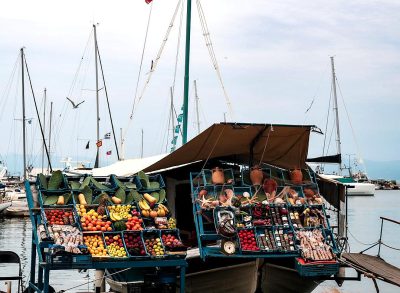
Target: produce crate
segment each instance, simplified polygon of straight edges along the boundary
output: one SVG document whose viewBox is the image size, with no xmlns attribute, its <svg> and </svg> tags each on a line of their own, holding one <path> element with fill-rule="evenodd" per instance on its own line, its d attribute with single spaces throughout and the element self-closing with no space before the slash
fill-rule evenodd
<svg viewBox="0 0 400 293">
<path fill-rule="evenodd" d="M 270 214 L 273 221 L 273 225 L 277 227 L 288 228 L 290 228 L 290 221 L 288 208 L 286 204 L 270 204 Z"/>
<path fill-rule="evenodd" d="M 232 192 L 234 192 L 233 187 L 232 185 L 214 185 L 214 190 L 215 198 L 218 199 L 220 195 L 226 195 L 225 191 L 228 190 L 232 190 Z"/>
<path fill-rule="evenodd" d="M 74 205 L 68 205 L 66 206 L 45 207 L 41 209 L 42 214 L 42 218 L 44 223 L 46 227 L 53 224 L 60 225 L 74 225 L 78 224 L 76 218 L 76 212 L 73 206 Z M 58 213 L 64 213 L 64 215 L 60 215 L 58 216 L 54 214 L 55 218 L 54 220 L 50 217 L 53 215 L 49 214 L 53 211 L 55 211 Z M 52 223 L 57 219 L 60 220 L 56 222 L 64 221 L 63 222 L 63 224 L 56 223 Z M 66 216 L 65 213 L 69 213 Z"/>
<path fill-rule="evenodd" d="M 121 260 L 119 259 L 124 259 L 128 258 L 128 253 L 123 240 L 123 236 L 122 232 L 103 232 L 103 236 L 104 244 L 107 250 L 108 254 L 112 259 L 116 259 Z M 118 256 L 112 255 L 111 250 L 111 242 L 108 246 L 107 243 L 107 237 L 109 238 L 113 238 L 115 242 L 116 241 L 121 242 L 122 246 L 118 246 L 121 247 L 122 247 L 124 252 L 125 252 L 125 256 Z M 121 241 L 117 240 L 114 239 L 115 236 L 120 237 L 118 238 L 122 240 Z"/>
<path fill-rule="evenodd" d="M 192 188 L 192 190 L 194 190 L 202 186 L 203 186 L 203 176 L 201 172 L 190 172 L 190 180 Z"/>
<path fill-rule="evenodd" d="M 104 242 L 103 233 L 101 232 L 86 232 L 88 233 L 84 233 L 83 238 L 85 245 L 87 242 L 89 246 L 88 240 L 89 242 L 89 237 L 96 237 L 99 242 L 100 240 L 103 245 L 105 249 L 106 247 Z M 109 259 L 109 256 L 107 251 L 106 256 L 97 256 L 90 254 L 92 258 L 93 262 L 94 260 Z M 94 247 L 90 248 L 88 247 L 89 254 L 91 249 Z"/>
<path fill-rule="evenodd" d="M 215 200 L 217 199 L 217 195 L 215 191 L 215 189 L 213 185 L 209 185 L 207 186 L 203 186 L 197 187 L 194 191 L 193 196 L 193 200 L 199 199 L 201 198 L 200 193 L 204 192 L 203 190 L 207 191 L 206 192 L 205 196 L 204 194 L 205 199 Z"/>
<path fill-rule="evenodd" d="M 325 242 L 332 248 L 332 252 L 337 255 L 339 254 L 339 250 L 336 243 L 335 238 L 331 229 L 329 228 L 327 229 L 323 229 L 323 231 L 325 238 Z"/>
<path fill-rule="evenodd" d="M 148 252 L 151 258 L 165 258 L 165 254 L 166 252 L 165 247 L 162 241 L 161 236 L 160 230 L 153 229 L 155 230 L 146 230 L 142 231 L 143 238 L 147 252 Z M 162 254 L 158 255 L 154 254 L 157 252 L 152 252 L 151 244 L 147 244 L 149 240 L 150 241 L 153 243 L 155 238 L 159 238 L 161 240 L 157 243 L 160 243 L 160 246 L 162 250 Z"/>
<path fill-rule="evenodd" d="M 276 246 L 274 232 L 274 228 L 272 227 L 256 227 L 256 237 L 257 243 L 260 249 L 263 253 L 274 253 L 278 251 L 278 247 Z"/>
<path fill-rule="evenodd" d="M 138 189 L 142 192 L 147 192 L 147 193 L 160 190 L 161 189 L 165 188 L 165 184 L 161 175 L 159 174 L 155 174 L 157 175 L 148 175 L 149 183 L 150 181 L 150 186 L 145 186 L 148 184 L 143 180 L 138 177 L 135 177 L 138 179 L 136 184 L 137 184 L 138 187 L 140 183 L 140 189 Z"/>
<path fill-rule="evenodd" d="M 246 198 L 242 195 L 247 192 L 251 198 L 252 194 L 252 190 L 250 186 L 234 186 L 233 189 L 235 196 L 236 196 L 241 200 L 242 198 Z"/>
<path fill-rule="evenodd" d="M 170 257 L 171 258 L 185 258 L 187 253 L 187 247 L 182 244 L 182 242 L 179 231 L 178 229 L 167 229 L 165 230 L 161 230 L 161 239 L 164 245 L 166 253 L 166 255 Z M 169 244 L 170 243 L 165 241 L 167 236 L 172 236 L 176 238 L 180 243 L 182 245 L 176 246 L 174 246 L 173 243 Z"/>
<path fill-rule="evenodd" d="M 242 184 L 244 186 L 253 186 L 253 185 L 250 178 L 250 174 L 251 170 L 248 168 L 243 168 L 241 172 Z M 264 174 L 264 179 L 267 178 L 271 178 L 271 169 L 269 168 L 261 168 Z"/>
<path fill-rule="evenodd" d="M 55 253 L 46 253 L 46 263 L 52 266 L 52 267 L 69 269 L 72 265 L 72 254 L 68 253 L 64 251 L 59 251 Z"/>
<path fill-rule="evenodd" d="M 80 176 L 65 176 L 67 183 L 68 188 L 73 191 L 80 191 L 81 189 L 81 185 L 86 177 L 89 177 L 86 175 L 82 175 Z"/>
<path fill-rule="evenodd" d="M 334 260 L 330 261 L 324 261 L 308 262 L 306 261 L 302 258 L 295 258 L 295 267 L 301 277 L 312 277 L 329 276 L 337 274 L 339 270 L 339 264 L 338 262 Z"/>
<path fill-rule="evenodd" d="M 116 190 L 115 185 L 114 187 L 110 180 L 110 176 L 105 176 L 107 177 L 90 177 L 93 179 L 98 183 L 93 182 L 93 180 L 92 179 L 89 185 L 89 186 L 93 191 L 98 192 L 107 192 L 105 193 L 111 192 Z"/>
<path fill-rule="evenodd" d="M 269 204 L 257 203 L 251 207 L 251 214 L 253 219 L 252 221 L 254 226 L 271 226 L 274 224 L 272 219 L 271 212 L 271 208 Z"/>
<path fill-rule="evenodd" d="M 88 223 L 83 224 L 82 220 L 82 216 L 83 210 L 75 206 L 76 208 L 76 219 L 79 225 L 81 230 L 84 234 L 89 232 L 107 232 L 107 231 L 111 232 L 113 229 L 112 223 L 106 219 L 104 218 L 100 220 L 100 219 L 94 220 L 96 219 L 89 220 L 87 221 Z M 91 210 L 94 210 L 97 214 L 97 209 L 100 205 L 86 205 L 85 204 L 84 209 L 87 215 Z M 102 231 L 101 227 L 105 227 L 106 231 Z M 100 221 L 100 228 L 98 227 L 97 222 Z M 108 217 L 107 210 L 106 208 L 106 212 L 105 216 Z M 97 230 L 92 230 L 93 228 L 94 226 Z M 111 229 L 111 231 L 106 229 L 108 229 L 109 226 Z"/>
<path fill-rule="evenodd" d="M 49 178 L 50 180 L 51 175 L 46 175 L 38 174 L 36 178 L 36 184 L 37 190 L 44 191 L 52 192 L 55 191 L 69 191 L 68 182 L 67 184 L 66 176 L 63 174 L 61 174 L 62 178 L 62 180 L 59 188 L 55 189 L 51 189 L 45 188 L 44 184 L 41 179 L 42 178 L 44 178 L 48 184 Z"/>
<path fill-rule="evenodd" d="M 304 218 L 303 211 L 308 207 L 305 205 L 294 205 L 290 206 L 289 204 L 288 208 L 290 221 L 292 226 L 295 230 L 304 228 Z M 298 217 L 297 221 L 295 213 L 297 213 Z"/>
<path fill-rule="evenodd" d="M 304 198 L 304 195 L 303 190 L 301 186 L 290 186 L 290 190 L 284 194 L 284 199 L 288 205 L 289 206 L 294 206 L 303 205 L 301 204 L 291 203 L 288 199 L 292 197 L 290 195 L 293 193 L 297 194 L 299 198 Z M 278 186 L 276 194 L 278 194 L 282 192 L 282 190 L 286 187 L 282 186 Z"/>
<path fill-rule="evenodd" d="M 257 196 L 257 202 L 262 202 L 266 200 L 268 200 L 267 196 L 262 186 L 251 186 L 251 193 L 252 197 Z"/>
<path fill-rule="evenodd" d="M 149 258 L 149 255 L 144 244 L 143 235 L 142 237 L 142 232 L 138 231 L 124 231 L 122 232 L 123 236 L 123 241 L 126 249 L 130 258 L 139 259 Z M 137 241 L 136 245 L 138 246 L 142 245 L 142 249 L 145 255 L 141 255 L 141 254 L 134 250 L 134 248 L 140 249 L 140 247 L 134 247 L 136 246 L 129 243 L 135 239 L 135 237 Z M 128 237 L 133 237 L 129 240 Z"/>
<path fill-rule="evenodd" d="M 241 229 L 238 229 L 238 233 L 239 247 L 240 252 L 244 254 L 258 254 L 262 252 L 260 249 L 256 240 L 256 229 L 254 228 L 245 228 Z M 242 233 L 249 232 L 253 232 L 254 236 L 254 242 L 251 243 L 256 246 L 253 246 L 257 248 L 257 250 L 251 250 L 246 248 L 246 241 L 241 235 Z"/>
<path fill-rule="evenodd" d="M 298 247 L 296 243 L 296 237 L 293 229 L 291 228 L 279 228 L 275 227 L 274 230 L 275 242 L 278 249 L 281 253 L 298 253 Z"/>
<path fill-rule="evenodd" d="M 56 204 L 58 200 L 58 197 L 62 195 L 64 196 L 64 204 L 62 205 L 67 205 L 72 204 L 74 203 L 71 192 L 67 190 L 48 191 L 46 190 L 40 190 L 39 189 L 38 194 L 39 203 L 42 208 L 45 207 L 52 207 L 61 206 Z"/>
<path fill-rule="evenodd" d="M 110 179 L 111 185 L 114 187 L 112 188 L 117 188 L 121 187 L 128 190 L 140 190 L 142 187 L 139 178 L 136 176 L 124 177 L 113 175 L 111 175 Z"/>
<path fill-rule="evenodd" d="M 203 186 L 214 185 L 212 181 L 212 170 L 208 169 L 203 169 L 201 173 L 202 173 L 203 181 Z M 227 169 L 223 169 L 225 184 L 232 185 L 236 184 L 235 183 L 233 170 L 229 168 Z M 233 182 L 228 182 L 231 180 Z"/>
</svg>

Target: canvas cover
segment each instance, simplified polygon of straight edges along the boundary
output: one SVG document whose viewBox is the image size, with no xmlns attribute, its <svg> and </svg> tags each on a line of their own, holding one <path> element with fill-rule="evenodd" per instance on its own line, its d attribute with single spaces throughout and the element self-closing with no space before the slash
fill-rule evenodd
<svg viewBox="0 0 400 293">
<path fill-rule="evenodd" d="M 164 158 L 145 169 L 146 172 L 154 171 L 201 160 L 233 156 L 243 163 L 248 163 L 253 156 L 253 162 L 257 163 L 261 161 L 287 169 L 299 167 L 305 168 L 309 142 L 309 136 L 312 126 L 285 125 L 269 124 L 228 123 L 214 124 L 184 145 Z"/>
</svg>

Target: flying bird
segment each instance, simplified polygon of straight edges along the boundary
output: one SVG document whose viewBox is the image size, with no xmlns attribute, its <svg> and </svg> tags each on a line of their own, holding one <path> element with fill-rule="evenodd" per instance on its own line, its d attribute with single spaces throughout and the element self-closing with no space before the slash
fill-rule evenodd
<svg viewBox="0 0 400 293">
<path fill-rule="evenodd" d="M 77 104 L 73 103 L 75 102 L 73 101 L 67 97 L 66 96 L 67 100 L 69 100 L 70 101 L 73 107 L 73 109 L 77 109 L 79 105 L 85 102 L 84 100 L 81 102 Z"/>
</svg>

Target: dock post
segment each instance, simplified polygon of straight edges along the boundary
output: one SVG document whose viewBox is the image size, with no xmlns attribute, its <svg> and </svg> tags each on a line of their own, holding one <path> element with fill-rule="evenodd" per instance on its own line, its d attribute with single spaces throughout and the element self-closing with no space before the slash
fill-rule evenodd
<svg viewBox="0 0 400 293">
<path fill-rule="evenodd" d="M 105 271 L 104 269 L 96 269 L 95 274 L 95 291 L 96 293 L 105 292 L 105 281 L 104 277 Z"/>
</svg>

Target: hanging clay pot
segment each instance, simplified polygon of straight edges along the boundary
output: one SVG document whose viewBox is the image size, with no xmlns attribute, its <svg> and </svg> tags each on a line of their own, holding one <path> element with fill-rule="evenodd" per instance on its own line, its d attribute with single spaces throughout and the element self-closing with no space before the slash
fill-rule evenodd
<svg viewBox="0 0 400 293">
<path fill-rule="evenodd" d="M 251 168 L 250 175 L 250 179 L 253 185 L 261 185 L 263 181 L 263 173 L 261 168 L 257 165 L 255 165 L 255 166 Z"/>
<path fill-rule="evenodd" d="M 292 182 L 292 183 L 297 184 L 302 184 L 303 176 L 301 169 L 294 169 L 290 171 L 290 178 Z"/>
<path fill-rule="evenodd" d="M 217 167 L 213 169 L 212 170 L 212 183 L 215 184 L 224 184 L 225 182 L 224 174 L 223 169 Z"/>
<path fill-rule="evenodd" d="M 278 186 L 277 182 L 273 179 L 265 179 L 263 185 L 263 189 L 265 193 L 272 194 L 273 191 L 277 192 L 277 186 Z"/>
</svg>

